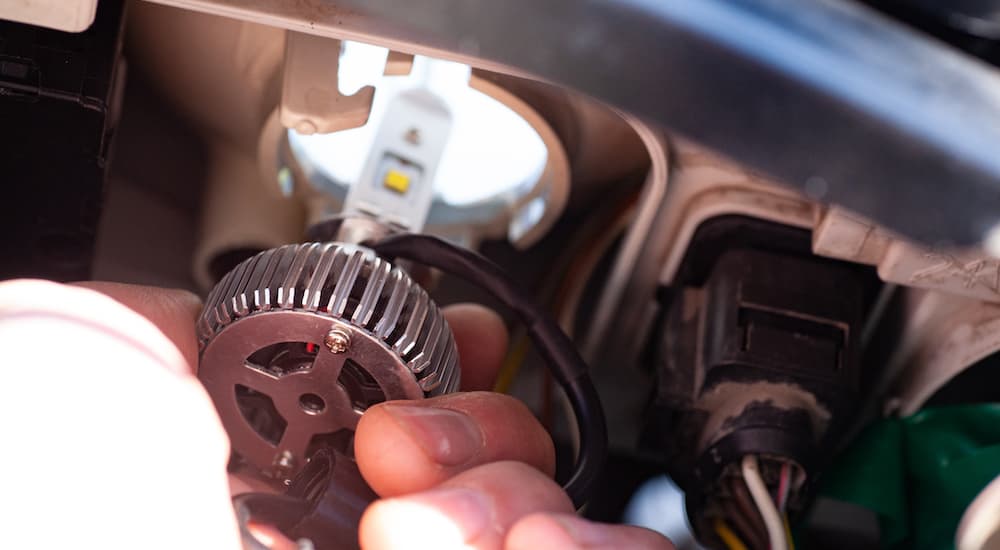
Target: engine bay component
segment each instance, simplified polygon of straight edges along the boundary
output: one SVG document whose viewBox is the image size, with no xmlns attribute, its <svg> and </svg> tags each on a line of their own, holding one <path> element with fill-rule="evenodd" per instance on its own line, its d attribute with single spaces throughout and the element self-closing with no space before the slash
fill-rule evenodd
<svg viewBox="0 0 1000 550">
<path fill-rule="evenodd" d="M 957 382 L 964 381 L 962 388 L 949 389 L 949 394 L 962 396 L 962 399 L 949 399 L 958 403 L 976 398 L 984 402 L 993 402 L 1000 396 L 988 373 L 995 368 L 1000 346 L 1000 304 L 967 299 L 932 291 L 907 289 L 900 299 L 904 315 L 899 343 L 888 358 L 880 380 L 872 390 L 873 396 L 883 403 L 883 410 L 906 417 L 913 415 L 927 406 L 938 404 L 940 392 Z"/>
<path fill-rule="evenodd" d="M 12 183 L 5 188 L 3 203 L 10 206 L 0 222 L 2 234 L 14 236 L 0 243 L 0 278 L 41 277 L 62 281 L 82 280 L 90 276 L 112 144 L 119 117 L 125 76 L 121 37 L 124 24 L 124 8 L 122 0 L 104 0 L 95 14 L 93 2 L 74 2 L 78 12 L 67 14 L 63 3 L 42 2 L 4 2 L 0 9 L 0 126 L 5 134 L 0 149 L 0 165 L 4 166 L 3 181 Z M 18 24 L 2 20 L 10 15 L 19 20 L 65 28 L 94 21 L 90 28 L 76 34 Z"/>
<path fill-rule="evenodd" d="M 287 128 L 293 128 L 303 135 L 334 132 L 357 127 L 364 124 L 368 119 L 375 91 L 370 85 L 351 95 L 342 94 L 338 86 L 338 73 L 340 56 L 330 54 L 340 49 L 340 42 L 312 35 L 294 32 L 286 32 L 281 104 L 279 109 L 281 124 Z"/>
<path fill-rule="evenodd" d="M 977 494 L 997 476 L 997 465 L 1000 454 L 1000 407 L 994 402 L 929 406 L 911 416 L 886 418 L 873 423 L 842 452 L 821 483 L 820 494 L 876 512 L 880 519 L 879 548 L 893 549 L 962 547 L 963 534 L 959 526 L 963 514 L 976 515 L 974 500 Z M 803 537 L 802 542 L 810 547 L 832 548 L 831 544 L 817 544 L 812 537 Z M 994 507 L 986 517 L 996 516 Z M 983 549 L 994 548 L 987 545 L 973 547 Z M 980 537 L 992 534 L 979 532 Z"/>
<path fill-rule="evenodd" d="M 5 2 L 0 8 L 0 20 L 6 20 L 20 22 L 67 32 L 83 32 L 95 21 L 97 9 L 97 0 L 75 0 L 71 3 L 47 1 L 29 2 Z"/>
<path fill-rule="evenodd" d="M 847 261 L 876 266 L 881 280 L 916 288 L 921 288 L 972 297 L 987 302 L 1000 302 L 1000 261 L 979 249 L 956 249 L 952 247 L 923 247 L 895 236 L 874 224 L 840 208 L 834 207 L 825 210 L 819 218 L 813 230 L 813 251 L 819 255 Z"/>
<path fill-rule="evenodd" d="M 376 132 L 374 143 L 368 153 L 360 178 L 349 189 L 341 212 L 345 214 L 366 214 L 397 230 L 418 232 L 423 229 L 431 208 L 435 192 L 434 180 L 453 125 L 452 116 L 443 100 L 427 88 L 402 91 L 388 104 L 386 115 Z"/>
<path fill-rule="evenodd" d="M 116 0 L 35 1 L 1 8 L 0 23 L 0 117 L 9 138 L 2 153 L 11 190 L 1 275 L 85 280 L 100 246 L 93 243 L 122 95 L 141 96 L 132 113 L 162 102 L 165 116 L 132 119 L 121 130 L 143 135 L 130 170 L 114 175 L 112 191 L 131 188 L 132 200 L 109 209 L 130 213 L 111 230 L 126 255 L 156 254 L 174 266 L 194 266 L 195 280 L 100 273 L 100 278 L 211 290 L 198 325 L 200 375 L 234 444 L 230 468 L 271 491 L 234 500 L 244 528 L 258 519 L 325 549 L 348 540 L 372 494 L 353 461 L 353 433 L 364 410 L 386 400 L 428 398 L 460 388 L 458 346 L 429 289 L 440 280 L 442 300 L 484 299 L 521 322 L 495 389 L 524 400 L 554 437 L 560 483 L 591 520 L 613 520 L 638 487 L 668 472 L 679 487 L 672 516 L 688 516 L 700 543 L 710 547 L 792 549 L 791 521 L 808 547 L 861 547 L 850 540 L 899 547 L 982 547 L 995 533 L 989 488 L 956 534 L 960 511 L 997 471 L 1000 334 L 1000 167 L 994 146 L 1000 135 L 1000 23 L 995 0 L 961 0 L 945 7 L 929 0 L 703 0 L 697 3 L 551 1 L 543 10 L 527 0 L 340 0 L 328 3 L 230 0 L 152 0 L 125 5 Z M 175 238 L 183 225 L 186 243 L 164 251 L 135 225 Z M 605 468 L 608 431 L 592 375 L 610 407 L 615 454 Z M 122 28 L 129 25 L 130 89 L 123 93 Z M 166 203 L 171 229 L 142 213 L 151 200 Z M 180 158 L 190 165 L 174 174 L 156 168 Z M 619 151 L 608 128 L 628 135 Z M 530 297 L 552 308 L 564 331 Z"/>
<path fill-rule="evenodd" d="M 402 74 L 393 68 L 393 51 L 347 40 L 340 43 L 339 85 L 351 91 L 364 84 L 352 99 L 374 86 L 375 92 L 367 121 L 355 128 L 307 135 L 275 116 L 267 124 L 261 138 L 262 157 L 273 157 L 262 170 L 263 182 L 273 191 L 277 184 L 284 196 L 294 196 L 309 205 L 311 224 L 329 216 L 360 211 L 411 232 L 424 232 L 472 247 L 485 238 L 506 238 L 521 249 L 535 243 L 549 230 L 565 206 L 569 193 L 570 171 L 566 148 L 560 137 L 531 104 L 494 81 L 493 76 L 457 63 L 416 55 Z M 373 75 L 370 69 L 384 65 L 385 70 Z M 430 200 L 429 211 L 421 204 Z M 285 80 L 292 78 L 285 67 Z"/>
<path fill-rule="evenodd" d="M 655 353 L 658 379 L 651 417 L 657 419 L 648 435 L 665 457 L 670 474 L 686 492 L 689 518 L 696 531 L 707 541 L 717 519 L 746 541 L 771 540 L 754 513 L 748 513 L 745 459 L 750 456 L 763 483 L 781 496 L 776 503 L 782 513 L 801 511 L 809 483 L 822 469 L 855 409 L 860 393 L 860 335 L 874 278 L 870 269 L 811 256 L 809 252 L 809 234 L 798 229 L 740 217 L 722 217 L 701 225 L 681 269 L 682 285 L 674 287 Z"/>
<path fill-rule="evenodd" d="M 247 191 L 247 183 L 257 176 L 255 158 L 224 140 L 220 141 L 208 150 L 202 208 L 200 216 L 199 238 L 193 254 L 193 275 L 202 292 L 209 292 L 218 281 L 242 261 L 262 251 L 300 240 L 305 217 L 302 206 L 292 201 L 273 200 L 261 193 Z"/>
<path fill-rule="evenodd" d="M 351 434 L 365 408 L 390 399 L 415 399 L 457 390 L 460 376 L 453 334 L 438 308 L 406 272 L 362 247 L 331 243 L 308 243 L 271 249 L 244 262 L 222 279 L 210 296 L 198 325 L 201 354 L 199 376 L 216 405 L 237 456 L 262 473 L 281 481 L 292 479 L 319 445 L 330 441 L 340 451 L 350 456 Z"/>
<path fill-rule="evenodd" d="M 993 68 L 906 27 L 859 3 L 836 0 L 787 4 L 770 0 L 714 0 L 696 5 L 631 0 L 610 4 L 560 0 L 557 17 L 524 18 L 537 7 L 533 0 L 500 3 L 462 0 L 345 0 L 338 10 L 297 10 L 294 5 L 248 4 L 239 0 L 156 0 L 176 5 L 222 12 L 238 17 L 335 37 L 349 35 L 414 53 L 451 52 L 450 59 L 473 60 L 480 67 L 533 75 L 582 92 L 678 132 L 790 186 L 806 189 L 811 181 L 824 181 L 827 200 L 841 204 L 907 237 L 927 244 L 946 240 L 961 245 L 982 242 L 999 219 L 995 211 L 1000 173 L 991 144 L 996 143 L 1000 109 L 990 93 L 1000 82 Z M 621 55 L 607 55 L 608 44 L 642 62 L 623 67 Z M 801 155 L 774 155 L 780 143 L 796 149 Z M 676 86 L 669 74 L 687 74 L 685 86 Z M 905 193 L 886 182 L 911 182 Z M 579 40 L 578 28 L 601 40 Z M 814 131 L 818 127 L 837 129 L 834 134 Z M 963 192 L 956 194 L 953 182 L 961 180 Z M 819 71 L 817 67 L 839 67 L 839 71 Z M 475 36 L 475 49 L 470 51 L 469 36 Z M 746 82 L 755 82 L 750 95 Z"/>
</svg>

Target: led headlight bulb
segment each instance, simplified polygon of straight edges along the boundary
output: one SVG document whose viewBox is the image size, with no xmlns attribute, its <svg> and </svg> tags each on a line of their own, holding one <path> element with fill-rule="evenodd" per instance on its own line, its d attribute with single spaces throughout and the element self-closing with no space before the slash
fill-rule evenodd
<svg viewBox="0 0 1000 550">
<path fill-rule="evenodd" d="M 281 246 L 251 257 L 225 276 L 211 292 L 197 327 L 200 346 L 199 377 L 212 398 L 238 457 L 261 472 L 278 480 L 290 480 L 319 446 L 330 445 L 349 455 L 354 430 L 362 413 L 371 405 L 392 399 L 416 399 L 458 390 L 460 376 L 457 351 L 450 327 L 427 293 L 408 274 L 365 247 L 338 243 L 310 243 Z"/>
</svg>

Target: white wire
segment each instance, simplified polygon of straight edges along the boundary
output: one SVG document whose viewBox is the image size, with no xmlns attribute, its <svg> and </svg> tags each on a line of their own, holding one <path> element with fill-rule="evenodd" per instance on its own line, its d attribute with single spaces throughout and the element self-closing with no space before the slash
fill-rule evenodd
<svg viewBox="0 0 1000 550">
<path fill-rule="evenodd" d="M 589 247 L 580 260 L 578 271 L 568 274 L 573 278 L 570 282 L 571 287 L 566 294 L 567 298 L 558 315 L 558 320 L 561 328 L 573 340 L 578 310 L 586 287 L 597 266 L 622 232 L 626 229 L 634 216 L 636 206 L 631 206 L 613 221 L 613 226 L 608 230 L 602 232 L 596 243 Z"/>
<path fill-rule="evenodd" d="M 608 335 L 609 328 L 621 306 L 626 287 L 630 285 L 645 246 L 652 231 L 667 191 L 669 175 L 669 153 L 662 133 L 631 115 L 620 113 L 640 138 L 649 154 L 651 163 L 638 203 L 639 208 L 618 252 L 592 315 L 589 328 L 582 343 L 582 356 L 588 361 L 594 359 Z"/>
<path fill-rule="evenodd" d="M 764 521 L 769 538 L 771 550 L 788 550 L 786 535 L 783 521 L 776 508 L 768 490 L 759 472 L 757 458 L 753 455 L 745 455 L 742 460 L 742 472 L 745 482 L 754 501 Z"/>
</svg>

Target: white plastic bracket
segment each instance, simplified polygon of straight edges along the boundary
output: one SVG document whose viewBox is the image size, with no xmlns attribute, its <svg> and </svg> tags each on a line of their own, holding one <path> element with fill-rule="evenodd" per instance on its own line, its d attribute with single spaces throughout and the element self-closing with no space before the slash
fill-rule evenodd
<svg viewBox="0 0 1000 550">
<path fill-rule="evenodd" d="M 1000 260 L 978 250 L 958 250 L 926 248 L 894 236 L 868 220 L 839 208 L 834 207 L 826 210 L 813 232 L 813 251 L 819 255 L 876 266 L 880 277 L 885 281 L 912 287 L 941 291 L 996 303 L 1000 301 Z"/>
<path fill-rule="evenodd" d="M 329 133 L 359 127 L 366 123 L 370 114 L 375 91 L 373 86 L 365 86 L 353 95 L 345 96 L 338 90 L 338 76 L 341 41 L 307 34 L 289 31 L 286 36 L 280 120 L 283 126 L 294 129 L 300 134 Z"/>
<path fill-rule="evenodd" d="M 16 0 L 12 1 L 0 1 L 0 20 L 7 20 L 69 32 L 81 32 L 90 27 L 96 17 L 97 0 Z"/>
</svg>

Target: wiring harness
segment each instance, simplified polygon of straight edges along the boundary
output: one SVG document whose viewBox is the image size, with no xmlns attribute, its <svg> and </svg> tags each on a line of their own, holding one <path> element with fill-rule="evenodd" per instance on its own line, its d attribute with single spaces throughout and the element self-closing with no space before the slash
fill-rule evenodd
<svg viewBox="0 0 1000 550">
<path fill-rule="evenodd" d="M 791 550 L 795 548 L 788 521 L 787 507 L 791 497 L 801 489 L 804 479 L 800 468 L 791 462 L 769 458 L 764 460 L 756 455 L 745 455 L 739 463 L 733 465 L 731 475 L 725 477 L 711 499 L 710 514 L 714 516 L 711 524 L 718 541 L 729 550 L 765 549 L 774 550 Z M 771 483 L 766 482 L 762 468 L 767 469 Z"/>
</svg>

